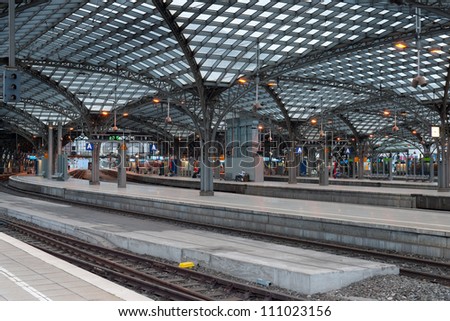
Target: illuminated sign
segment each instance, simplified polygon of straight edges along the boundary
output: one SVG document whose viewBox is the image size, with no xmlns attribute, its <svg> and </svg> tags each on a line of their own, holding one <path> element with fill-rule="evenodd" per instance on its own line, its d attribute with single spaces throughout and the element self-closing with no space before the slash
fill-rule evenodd
<svg viewBox="0 0 450 321">
<path fill-rule="evenodd" d="M 108 138 L 109 141 L 122 141 L 123 139 L 123 137 L 118 135 L 110 135 Z"/>
<path fill-rule="evenodd" d="M 440 128 L 437 126 L 432 126 L 431 129 L 431 136 L 435 138 L 439 138 L 440 136 Z"/>
</svg>

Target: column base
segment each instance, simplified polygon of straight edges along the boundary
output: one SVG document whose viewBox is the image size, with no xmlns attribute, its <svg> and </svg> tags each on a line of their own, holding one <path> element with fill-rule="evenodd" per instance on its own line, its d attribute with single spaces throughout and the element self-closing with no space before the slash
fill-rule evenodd
<svg viewBox="0 0 450 321">
<path fill-rule="evenodd" d="M 100 182 L 98 181 L 99 182 L 89 181 L 89 185 L 100 185 Z"/>
<path fill-rule="evenodd" d="M 214 191 L 200 191 L 200 196 L 214 196 Z"/>
</svg>

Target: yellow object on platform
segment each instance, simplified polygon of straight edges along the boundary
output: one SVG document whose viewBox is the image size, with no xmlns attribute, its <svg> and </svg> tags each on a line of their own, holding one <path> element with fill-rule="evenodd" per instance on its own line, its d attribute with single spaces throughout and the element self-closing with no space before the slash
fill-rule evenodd
<svg viewBox="0 0 450 321">
<path fill-rule="evenodd" d="M 182 268 L 191 268 L 195 266 L 196 265 L 192 262 L 181 262 L 180 264 L 179 262 L 179 267 Z"/>
</svg>

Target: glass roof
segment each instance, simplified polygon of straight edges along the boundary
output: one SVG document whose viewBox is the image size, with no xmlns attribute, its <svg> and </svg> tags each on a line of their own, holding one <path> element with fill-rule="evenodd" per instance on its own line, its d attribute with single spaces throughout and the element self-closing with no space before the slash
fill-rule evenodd
<svg viewBox="0 0 450 321">
<path fill-rule="evenodd" d="M 439 121 L 437 106 L 443 102 L 449 61 L 450 2 L 428 0 L 404 1 L 404 5 L 393 4 L 389 1 L 350 0 L 344 1 L 243 0 L 193 1 L 172 0 L 136 1 L 106 1 L 18 0 L 16 4 L 15 30 L 16 64 L 22 75 L 20 103 L 7 105 L 0 101 L 0 113 L 3 125 L 18 126 L 31 135 L 45 135 L 45 125 L 61 122 L 67 127 L 77 126 L 86 131 L 91 124 L 89 116 L 107 112 L 109 125 L 115 110 L 119 126 L 133 131 L 158 135 L 187 136 L 197 131 L 205 116 L 202 112 L 200 92 L 206 92 L 208 108 L 214 109 L 212 116 L 222 129 L 225 119 L 244 113 L 268 122 L 282 134 L 288 135 L 286 117 L 294 125 L 297 139 L 319 139 L 321 130 L 333 131 L 336 135 L 361 139 L 375 135 L 374 143 L 386 146 L 432 143 L 429 127 Z M 7 66 L 9 49 L 7 1 L 0 1 L 0 54 L 3 66 Z M 427 80 L 427 85 L 414 87 L 410 84 L 419 71 Z M 167 125 L 164 120 L 168 113 L 168 99 L 171 103 L 170 113 L 173 123 Z M 401 40 L 407 47 L 402 50 L 396 49 L 395 43 Z M 152 98 L 159 96 L 164 102 L 155 104 Z M 391 132 L 395 120 L 401 130 Z M 257 96 L 262 108 L 253 108 Z M 242 77 L 248 81 L 244 86 L 237 81 Z M 125 110 L 130 117 L 120 117 Z M 320 120 L 312 126 L 311 119 Z M 421 135 L 411 134 L 413 129 Z"/>
</svg>

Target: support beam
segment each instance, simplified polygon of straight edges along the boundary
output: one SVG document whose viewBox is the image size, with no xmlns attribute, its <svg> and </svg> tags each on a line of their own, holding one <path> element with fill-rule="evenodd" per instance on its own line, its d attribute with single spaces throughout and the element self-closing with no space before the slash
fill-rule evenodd
<svg viewBox="0 0 450 321">
<path fill-rule="evenodd" d="M 53 171 L 53 159 L 54 161 L 53 152 L 53 145 L 54 141 L 53 136 L 53 126 L 50 124 L 48 127 L 48 152 L 47 165 L 46 178 L 48 179 L 52 179 Z"/>
</svg>

